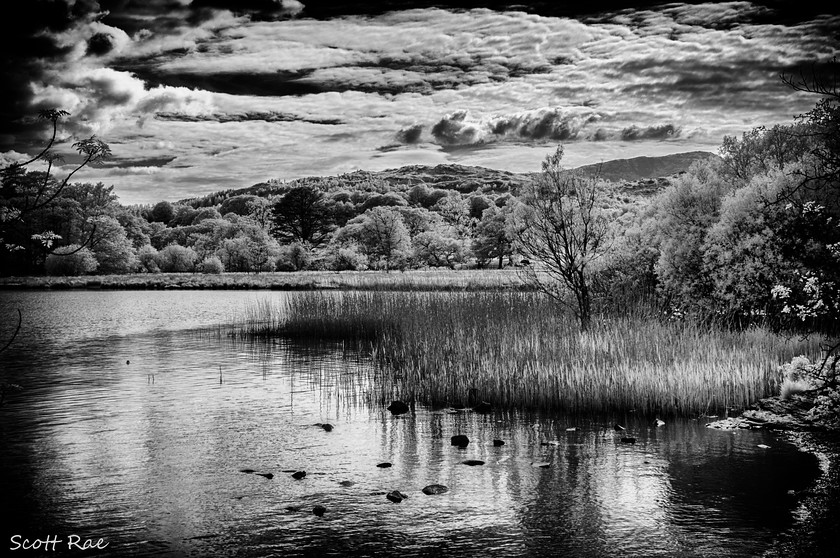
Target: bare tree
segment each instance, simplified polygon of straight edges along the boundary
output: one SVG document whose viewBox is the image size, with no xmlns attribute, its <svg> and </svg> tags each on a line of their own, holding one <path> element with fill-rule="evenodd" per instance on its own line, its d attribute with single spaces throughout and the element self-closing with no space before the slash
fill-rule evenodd
<svg viewBox="0 0 840 558">
<path fill-rule="evenodd" d="M 591 319 L 591 294 L 590 289 L 593 263 L 605 253 L 608 243 L 609 225 L 599 206 L 601 195 L 600 181 L 597 176 L 581 175 L 562 168 L 563 147 L 561 146 L 542 163 L 542 171 L 524 193 L 522 205 L 518 209 L 516 236 L 520 249 L 536 264 L 526 269 L 527 279 L 541 291 L 555 298 L 574 312 L 583 330 L 589 327 Z"/>
</svg>

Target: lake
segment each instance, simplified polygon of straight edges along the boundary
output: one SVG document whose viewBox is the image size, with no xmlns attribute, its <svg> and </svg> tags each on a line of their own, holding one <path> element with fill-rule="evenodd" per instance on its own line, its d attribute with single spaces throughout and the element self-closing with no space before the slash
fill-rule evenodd
<svg viewBox="0 0 840 558">
<path fill-rule="evenodd" d="M 659 427 L 633 415 L 587 419 L 559 415 L 499 412 L 489 414 L 414 406 L 410 413 L 394 417 L 371 395 L 376 373 L 369 359 L 339 344 L 278 341 L 250 343 L 217 336 L 210 329 L 237 319 L 249 305 L 296 294 L 260 291 L 0 291 L 0 347 L 12 335 L 20 308 L 24 320 L 18 338 L 0 357 L 1 381 L 22 387 L 8 393 L 0 411 L 2 492 L 6 513 L 2 544 L 23 554 L 63 554 L 69 543 L 100 542 L 100 548 L 72 551 L 79 556 L 586 556 L 760 556 L 798 517 L 797 500 L 787 492 L 803 490 L 819 473 L 818 460 L 767 431 L 711 431 L 703 420 L 671 420 Z M 426 496 L 420 489 L 433 483 L 447 486 L 447 493 Z M 452 435 L 468 435 L 466 449 L 450 445 Z M 407 496 L 397 504 L 385 497 L 392 490 Z M 315 505 L 327 508 L 321 517 L 311 513 Z M 635 436 L 636 444 L 621 443 L 621 436 Z M 624 424 L 627 432 L 616 432 L 614 422 Z M 37 549 L 23 552 L 24 539 Z"/>
</svg>

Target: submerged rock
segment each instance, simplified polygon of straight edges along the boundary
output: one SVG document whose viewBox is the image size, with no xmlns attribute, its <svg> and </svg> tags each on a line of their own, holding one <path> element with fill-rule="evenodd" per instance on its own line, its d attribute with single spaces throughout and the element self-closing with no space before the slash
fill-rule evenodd
<svg viewBox="0 0 840 558">
<path fill-rule="evenodd" d="M 465 435 L 456 435 L 451 437 L 451 446 L 466 447 L 469 443 L 469 438 Z"/>
<path fill-rule="evenodd" d="M 448 487 L 444 485 L 437 484 L 433 484 L 427 486 L 422 489 L 422 492 L 427 495 L 437 495 L 445 493 L 449 491 Z"/>
<path fill-rule="evenodd" d="M 384 462 L 376 465 L 376 467 L 381 468 L 389 468 L 393 465 L 389 462 Z"/>
<path fill-rule="evenodd" d="M 262 476 L 270 480 L 271 479 L 273 479 L 274 475 L 271 473 L 261 473 L 257 472 L 256 475 Z"/>
<path fill-rule="evenodd" d="M 494 447 L 499 447 L 505 445 L 505 443 L 503 440 L 499 439 L 494 439 L 493 442 Z"/>
<path fill-rule="evenodd" d="M 399 503 L 408 497 L 406 495 L 398 491 L 393 491 L 386 494 L 386 498 L 391 501 L 395 503 Z"/>
<path fill-rule="evenodd" d="M 256 471 L 252 469 L 241 469 L 240 472 L 248 474 L 252 474 L 257 472 Z"/>
<path fill-rule="evenodd" d="M 345 487 L 351 487 L 355 485 L 356 483 L 352 481 L 340 481 L 339 484 L 340 486 Z"/>
<path fill-rule="evenodd" d="M 327 511 L 325 507 L 321 505 L 315 505 L 312 510 L 313 514 L 319 517 L 323 516 L 326 511 Z"/>
<path fill-rule="evenodd" d="M 547 468 L 551 465 L 550 464 L 549 462 L 533 462 L 531 465 L 536 468 Z"/>
<path fill-rule="evenodd" d="M 478 460 L 466 460 L 461 463 L 470 466 L 475 466 L 484 465 L 485 463 L 484 461 Z"/>
<path fill-rule="evenodd" d="M 327 432 L 331 432 L 334 428 L 332 424 L 326 423 L 315 423 L 317 424 L 313 425 L 321 428 L 325 431 Z"/>
<path fill-rule="evenodd" d="M 294 479 L 299 480 L 305 478 L 307 473 L 304 471 L 297 471 L 291 475 Z"/>
<path fill-rule="evenodd" d="M 386 408 L 394 415 L 398 415 L 407 413 L 409 411 L 409 407 L 404 401 L 395 400 Z"/>
</svg>

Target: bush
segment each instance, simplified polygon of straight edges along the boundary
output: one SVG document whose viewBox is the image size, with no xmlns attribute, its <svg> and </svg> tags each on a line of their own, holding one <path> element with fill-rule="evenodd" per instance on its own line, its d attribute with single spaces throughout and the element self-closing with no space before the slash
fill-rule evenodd
<svg viewBox="0 0 840 558">
<path fill-rule="evenodd" d="M 74 276 L 85 275 L 93 272 L 97 269 L 98 265 L 97 261 L 93 253 L 86 247 L 79 249 L 79 244 L 74 244 L 56 249 L 53 253 L 48 255 L 45 262 L 45 270 L 48 275 L 55 276 Z"/>
<path fill-rule="evenodd" d="M 224 267 L 219 257 L 214 255 L 205 258 L 200 265 L 200 269 L 202 273 L 207 274 L 220 274 L 224 272 Z"/>
<path fill-rule="evenodd" d="M 157 262 L 158 252 L 152 245 L 145 245 L 137 250 L 137 257 L 139 264 L 139 271 L 147 273 L 160 273 L 160 268 Z"/>
<path fill-rule="evenodd" d="M 194 271 L 198 257 L 195 251 L 191 248 L 181 246 L 175 244 L 171 244 L 159 252 L 156 261 L 161 271 L 168 272 L 190 272 Z"/>
<path fill-rule="evenodd" d="M 297 242 L 282 248 L 279 256 L 276 261 L 276 265 L 275 269 L 278 271 L 300 271 L 308 268 L 312 260 L 312 255 L 310 249 L 304 244 Z"/>
<path fill-rule="evenodd" d="M 367 269 L 367 258 L 357 250 L 351 247 L 344 248 L 340 248 L 333 254 L 330 267 L 336 271 L 357 271 Z"/>
</svg>

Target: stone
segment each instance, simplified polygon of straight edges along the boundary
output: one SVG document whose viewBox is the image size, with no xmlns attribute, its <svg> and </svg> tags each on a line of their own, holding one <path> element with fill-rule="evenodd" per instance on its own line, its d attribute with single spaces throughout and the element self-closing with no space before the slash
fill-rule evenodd
<svg viewBox="0 0 840 558">
<path fill-rule="evenodd" d="M 352 481 L 340 481 L 339 484 L 340 486 L 345 487 L 351 487 L 355 485 L 356 483 Z"/>
<path fill-rule="evenodd" d="M 273 479 L 274 475 L 271 473 L 256 473 L 257 475 L 262 476 L 270 480 L 271 479 Z"/>
<path fill-rule="evenodd" d="M 252 469 L 242 469 L 239 471 L 243 473 L 252 474 L 256 472 L 256 471 Z"/>
<path fill-rule="evenodd" d="M 398 415 L 407 413 L 410 410 L 408 405 L 404 402 L 398 400 L 394 400 L 387 408 L 393 415 Z"/>
<path fill-rule="evenodd" d="M 492 410 L 492 405 L 488 402 L 482 401 L 473 407 L 473 411 L 480 413 L 490 413 Z"/>
<path fill-rule="evenodd" d="M 379 468 L 389 468 L 393 465 L 392 464 L 388 462 L 385 462 L 375 465 Z"/>
<path fill-rule="evenodd" d="M 449 491 L 448 487 L 444 485 L 437 484 L 433 484 L 427 486 L 422 489 L 422 492 L 427 495 L 437 495 L 445 493 Z"/>
<path fill-rule="evenodd" d="M 469 438 L 465 435 L 456 435 L 451 437 L 451 445 L 461 447 L 466 447 L 469 443 Z"/>
<path fill-rule="evenodd" d="M 315 505 L 312 510 L 313 514 L 319 517 L 323 516 L 326 511 L 327 511 L 325 507 L 321 505 Z"/>
<path fill-rule="evenodd" d="M 494 439 L 493 442 L 494 447 L 499 447 L 505 445 L 505 442 L 502 440 L 498 439 Z"/>
<path fill-rule="evenodd" d="M 392 502 L 399 503 L 408 497 L 406 495 L 398 491 L 393 491 L 386 494 L 386 498 Z"/>
<path fill-rule="evenodd" d="M 334 429 L 333 425 L 326 423 L 317 423 L 313 426 L 321 427 L 324 431 L 329 432 L 330 432 Z"/>
<path fill-rule="evenodd" d="M 621 437 L 620 441 L 623 443 L 631 444 L 635 444 L 636 442 L 636 438 L 634 437 Z"/>
<path fill-rule="evenodd" d="M 550 464 L 549 462 L 533 462 L 531 465 L 536 468 L 547 468 L 551 465 Z"/>
<path fill-rule="evenodd" d="M 304 471 L 297 471 L 291 475 L 294 479 L 299 480 L 305 478 L 307 473 Z"/>
<path fill-rule="evenodd" d="M 614 426 L 614 430 L 617 431 L 623 431 L 626 429 L 621 425 L 616 423 Z"/>
<path fill-rule="evenodd" d="M 480 460 L 466 460 L 461 462 L 464 464 L 470 466 L 475 466 L 484 465 L 485 462 Z"/>
</svg>

